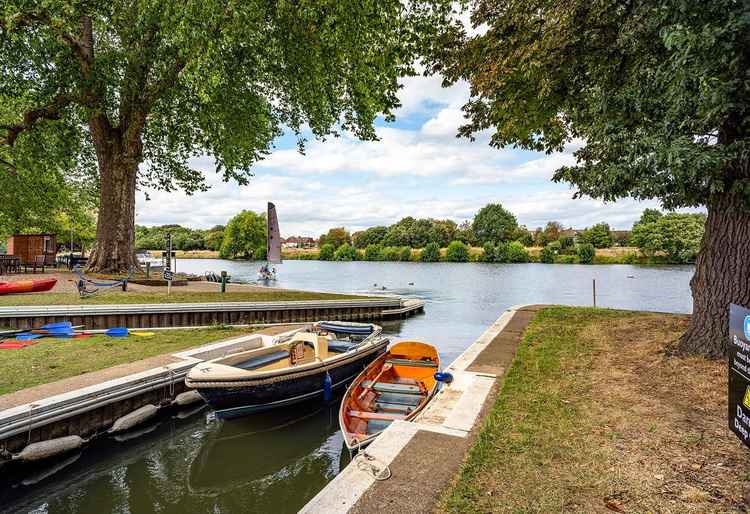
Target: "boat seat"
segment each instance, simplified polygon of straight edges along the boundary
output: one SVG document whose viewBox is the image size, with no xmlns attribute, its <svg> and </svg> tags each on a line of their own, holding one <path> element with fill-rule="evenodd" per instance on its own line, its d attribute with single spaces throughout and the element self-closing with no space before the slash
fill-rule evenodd
<svg viewBox="0 0 750 514">
<path fill-rule="evenodd" d="M 421 390 L 418 386 L 383 382 L 378 382 L 373 385 L 372 381 L 363 381 L 361 385 L 366 388 L 371 388 L 378 392 L 387 392 L 404 394 L 421 395 Z"/>
<path fill-rule="evenodd" d="M 246 370 L 253 370 L 278 361 L 289 358 L 289 351 L 280 351 L 252 358 L 233 366 Z"/>
<path fill-rule="evenodd" d="M 389 421 L 404 419 L 406 416 L 403 414 L 360 411 L 349 410 L 347 414 L 351 417 L 368 420 L 391 420 Z"/>
<path fill-rule="evenodd" d="M 406 414 L 410 413 L 413 409 L 414 406 L 405 405 L 401 404 L 395 404 L 378 401 L 376 401 L 375 406 L 376 410 L 383 412 L 383 411 L 400 412 Z"/>
<path fill-rule="evenodd" d="M 396 404 L 415 407 L 422 401 L 421 395 L 404 394 L 384 392 L 378 394 L 377 399 L 378 402 L 382 402 L 390 404 Z"/>
<path fill-rule="evenodd" d="M 437 368 L 438 364 L 432 361 L 418 360 L 394 358 L 386 360 L 386 363 L 389 363 L 393 365 L 411 367 L 416 367 Z"/>
<path fill-rule="evenodd" d="M 385 430 L 392 422 L 391 420 L 369 420 L 367 423 L 366 434 L 370 435 L 379 433 Z"/>
</svg>

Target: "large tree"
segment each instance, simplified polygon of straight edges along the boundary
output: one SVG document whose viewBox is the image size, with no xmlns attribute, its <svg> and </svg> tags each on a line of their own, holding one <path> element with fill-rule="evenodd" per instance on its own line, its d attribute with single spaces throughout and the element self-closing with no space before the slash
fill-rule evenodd
<svg viewBox="0 0 750 514">
<path fill-rule="evenodd" d="M 0 126 L 0 142 L 9 147 L 55 130 L 55 121 L 69 128 L 68 138 L 53 152 L 88 144 L 95 150 L 100 191 L 96 246 L 89 262 L 95 271 L 123 271 L 138 265 L 134 255 L 134 217 L 136 188 L 146 186 L 169 190 L 181 187 L 189 193 L 205 188 L 204 175 L 187 164 L 190 157 L 203 154 L 211 155 L 224 179 L 247 183 L 251 165 L 266 154 L 284 126 L 299 135 L 306 126 L 316 138 L 344 129 L 363 139 L 375 139 L 373 123 L 379 113 L 392 120 L 399 77 L 412 72 L 411 64 L 429 35 L 451 12 L 447 0 L 366 0 L 355 2 L 320 1 L 184 0 L 176 3 L 151 0 L 112 0 L 105 2 L 58 0 L 6 0 L 0 8 L 0 106 L 11 110 Z"/>
<path fill-rule="evenodd" d="M 690 326 L 678 345 L 682 351 L 713 356 L 725 355 L 728 339 L 728 304 L 750 305 L 750 91 L 750 3 L 742 0 L 668 0 L 660 2 L 645 0 L 530 0 L 521 2 L 506 0 L 480 0 L 473 2 L 472 24 L 484 27 L 477 36 L 458 31 L 447 35 L 432 69 L 444 71 L 449 81 L 469 80 L 472 97 L 465 107 L 470 122 L 460 130 L 467 136 L 484 129 L 493 129 L 491 144 L 499 148 L 508 145 L 548 152 L 559 151 L 574 138 L 583 142 L 576 152 L 577 165 L 558 169 L 553 179 L 577 186 L 577 196 L 586 195 L 610 201 L 625 197 L 660 200 L 665 208 L 705 206 L 708 211 L 705 233 L 691 284 L 694 304 Z"/>
</svg>

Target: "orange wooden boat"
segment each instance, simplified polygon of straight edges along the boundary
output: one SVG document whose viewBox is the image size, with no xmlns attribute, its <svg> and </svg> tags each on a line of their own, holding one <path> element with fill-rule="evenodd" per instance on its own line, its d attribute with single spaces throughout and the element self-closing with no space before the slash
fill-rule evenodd
<svg viewBox="0 0 750 514">
<path fill-rule="evenodd" d="M 394 420 L 411 420 L 423 409 L 438 390 L 438 383 L 434 375 L 440 368 L 439 354 L 433 346 L 415 341 L 404 341 L 396 344 L 370 364 L 352 383 L 342 399 L 339 415 L 339 421 L 346 445 L 350 449 L 362 448 L 371 442 Z"/>
<path fill-rule="evenodd" d="M 55 285 L 58 279 L 54 278 L 49 279 L 35 280 L 26 280 L 10 282 L 0 282 L 0 295 L 7 294 L 50 291 Z"/>
</svg>

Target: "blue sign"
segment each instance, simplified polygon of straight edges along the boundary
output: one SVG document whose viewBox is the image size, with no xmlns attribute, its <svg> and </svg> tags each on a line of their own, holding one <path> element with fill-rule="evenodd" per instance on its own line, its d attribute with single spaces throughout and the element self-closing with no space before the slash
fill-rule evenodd
<svg viewBox="0 0 750 514">
<path fill-rule="evenodd" d="M 729 365 L 728 415 L 729 427 L 745 445 L 750 447 L 750 309 L 730 304 L 729 333 L 730 339 L 728 343 Z"/>
</svg>

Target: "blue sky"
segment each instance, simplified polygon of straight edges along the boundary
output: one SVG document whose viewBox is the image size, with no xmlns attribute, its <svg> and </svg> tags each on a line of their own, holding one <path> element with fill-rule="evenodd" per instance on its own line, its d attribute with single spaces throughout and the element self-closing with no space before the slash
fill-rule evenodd
<svg viewBox="0 0 750 514">
<path fill-rule="evenodd" d="M 551 183 L 550 177 L 556 168 L 573 162 L 573 144 L 565 152 L 550 155 L 507 148 L 502 150 L 489 148 L 486 134 L 480 134 L 475 142 L 454 137 L 463 118 L 460 108 L 469 97 L 466 83 L 442 89 L 439 77 L 412 77 L 404 80 L 400 96 L 402 104 L 394 124 L 379 123 L 377 128 L 381 141 L 361 142 L 348 135 L 324 141 L 308 140 L 305 156 L 298 153 L 292 137 L 281 137 L 272 155 L 254 167 L 255 176 L 246 187 L 222 182 L 215 173 L 212 158 L 195 159 L 191 165 L 205 171 L 211 190 L 191 196 L 180 193 L 148 192 L 150 200 L 139 192 L 136 207 L 136 223 L 146 225 L 176 223 L 198 229 L 226 223 L 230 217 L 243 209 L 263 211 L 268 200 L 276 203 L 283 235 L 317 235 L 334 226 L 344 226 L 353 232 L 370 226 L 390 224 L 405 216 L 447 218 L 460 222 L 472 218 L 476 211 L 489 202 L 500 202 L 517 216 L 519 223 L 535 228 L 553 220 L 578 228 L 605 220 L 614 228 L 630 228 L 645 207 L 658 207 L 657 203 L 626 200 L 608 204 L 588 198 L 573 200 L 570 185 Z"/>
</svg>

